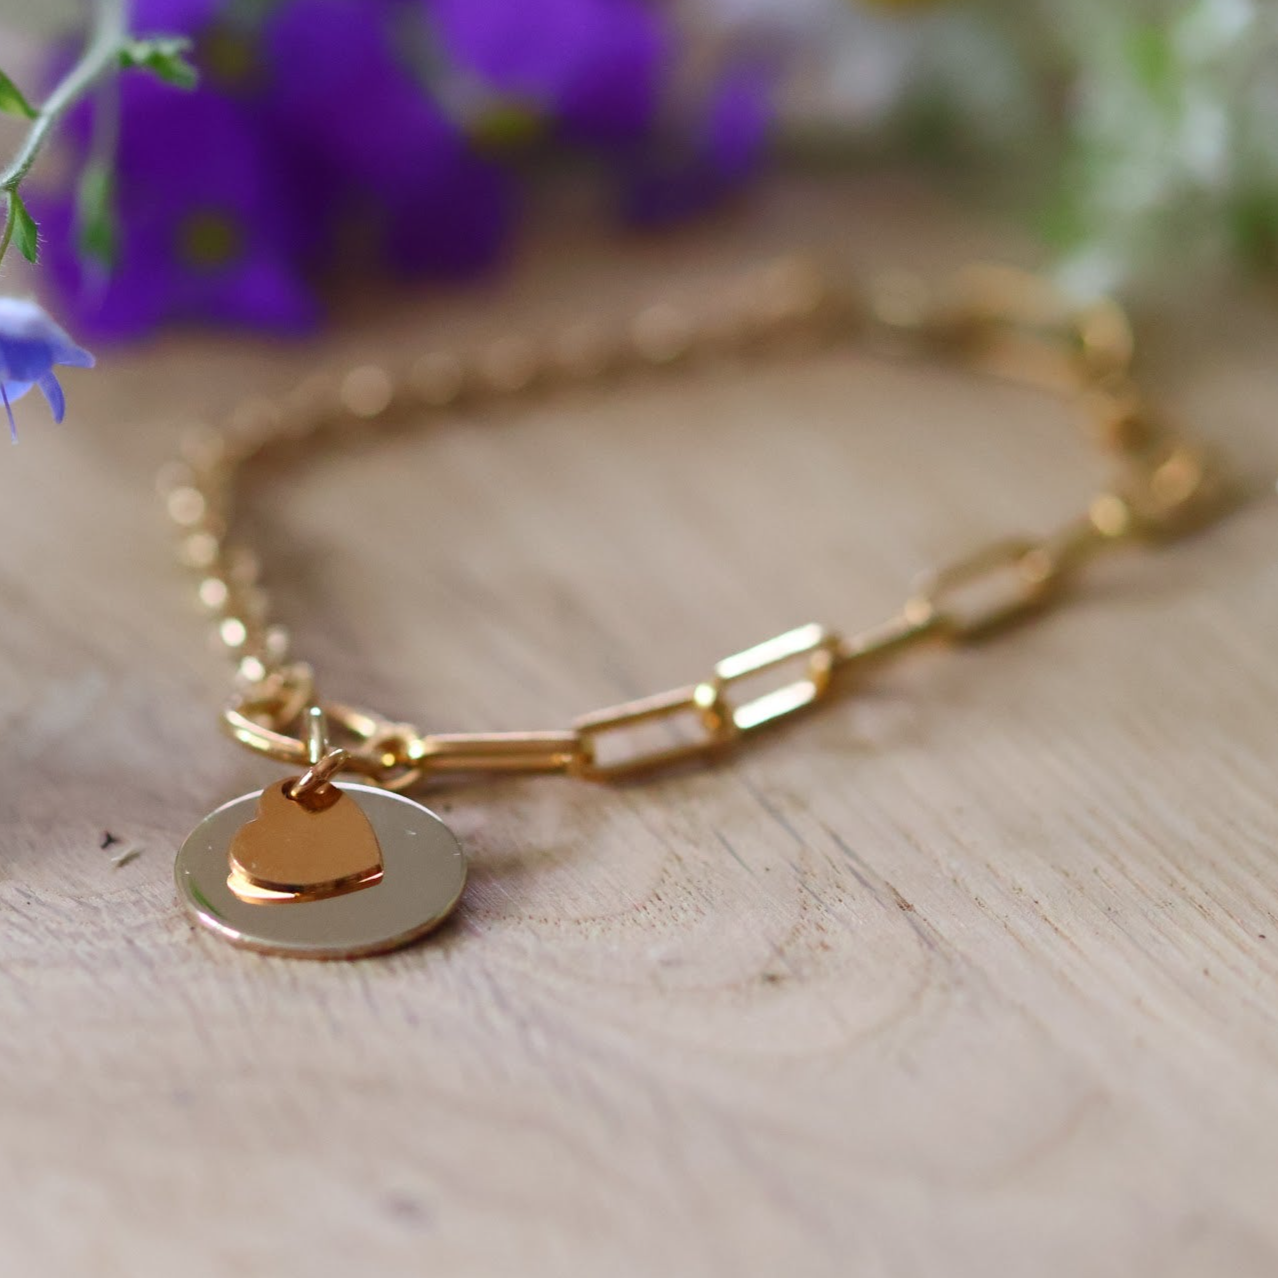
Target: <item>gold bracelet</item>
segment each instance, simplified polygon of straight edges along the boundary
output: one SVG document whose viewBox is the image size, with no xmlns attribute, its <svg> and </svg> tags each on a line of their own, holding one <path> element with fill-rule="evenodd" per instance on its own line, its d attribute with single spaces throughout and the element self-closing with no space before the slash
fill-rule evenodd
<svg viewBox="0 0 1278 1278">
<path fill-rule="evenodd" d="M 463 893 L 466 863 L 455 839 L 439 817 L 401 793 L 424 781 L 486 773 L 564 773 L 594 781 L 615 781 L 719 753 L 824 699 L 872 667 L 929 642 L 964 644 L 984 637 L 1055 602 L 1094 556 L 1115 546 L 1173 538 L 1207 523 L 1222 508 L 1222 480 L 1203 450 L 1169 430 L 1138 394 L 1131 379 L 1132 337 L 1125 313 L 1110 300 L 1073 305 L 1041 278 L 1003 267 L 972 267 L 932 294 L 916 281 L 892 276 L 861 292 L 830 284 L 808 263 L 785 259 L 749 279 L 722 313 L 693 323 L 669 307 L 651 307 L 619 331 L 575 327 L 546 346 L 508 338 L 475 355 L 427 353 L 401 378 L 371 365 L 305 383 L 279 403 L 247 403 L 221 431 L 193 431 L 159 485 L 177 530 L 179 559 L 199 577 L 198 598 L 216 619 L 219 639 L 236 664 L 235 693 L 223 714 L 223 726 L 242 745 L 304 772 L 227 803 L 204 819 L 177 854 L 176 875 L 181 899 L 197 920 L 235 943 L 272 953 L 309 957 L 355 957 L 405 945 L 443 921 Z M 586 714 L 566 730 L 441 735 L 318 695 L 311 667 L 290 658 L 288 632 L 269 621 L 256 555 L 231 539 L 233 498 L 242 473 L 259 459 L 311 450 L 325 438 L 381 422 L 539 395 L 559 387 L 744 353 L 760 355 L 855 334 L 897 350 L 925 353 L 1058 392 L 1079 403 L 1089 435 L 1113 464 L 1113 476 L 1078 517 L 1050 536 L 1003 538 L 943 567 L 915 589 L 895 617 L 849 639 L 816 623 L 801 626 L 717 662 L 708 677 L 671 691 Z M 353 773 L 361 783 L 333 782 L 338 773 Z"/>
</svg>

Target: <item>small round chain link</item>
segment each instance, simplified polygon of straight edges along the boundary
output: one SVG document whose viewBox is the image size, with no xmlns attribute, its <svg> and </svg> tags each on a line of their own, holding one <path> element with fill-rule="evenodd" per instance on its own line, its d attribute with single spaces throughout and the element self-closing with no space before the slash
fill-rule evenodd
<svg viewBox="0 0 1278 1278">
<path fill-rule="evenodd" d="M 402 378 L 366 363 L 337 378 L 310 378 L 278 403 L 255 399 L 240 406 L 221 432 L 195 428 L 183 442 L 183 460 L 164 469 L 159 486 L 178 535 L 178 559 L 198 577 L 197 598 L 215 619 L 217 639 L 236 664 L 236 693 L 222 715 L 225 729 L 244 746 L 297 768 L 310 764 L 303 718 L 314 704 L 327 716 L 335 749 L 332 764 L 396 791 L 438 777 L 495 772 L 555 772 L 611 782 L 720 752 L 747 735 L 805 710 L 835 691 L 849 672 L 862 671 L 930 642 L 975 642 L 1054 603 L 1094 555 L 1118 544 L 1187 534 L 1218 515 L 1225 495 L 1221 474 L 1205 451 L 1181 438 L 1158 419 L 1129 378 L 1134 343 L 1125 313 L 1111 300 L 1074 303 L 1041 277 L 1001 266 L 970 267 L 935 293 L 913 277 L 887 276 L 858 293 L 831 285 L 811 261 L 789 257 L 770 265 L 732 293 L 729 305 L 697 322 L 668 305 L 649 306 L 618 332 L 577 324 L 543 347 L 519 337 L 504 337 L 473 356 L 440 350 L 420 356 Z M 1045 538 L 1006 537 L 940 568 L 908 598 L 898 617 L 848 639 L 815 624 L 802 626 L 720 661 L 707 679 L 580 717 L 565 731 L 424 735 L 413 725 L 317 697 L 311 667 L 290 658 L 288 631 L 271 622 L 256 555 L 229 539 L 235 493 L 242 470 L 265 454 L 301 450 L 325 433 L 407 412 L 423 415 L 606 377 L 617 381 L 630 370 L 675 366 L 801 339 L 831 340 L 858 332 L 1063 394 L 1079 405 L 1090 437 L 1113 462 L 1113 481 L 1091 499 L 1084 514 Z"/>
</svg>

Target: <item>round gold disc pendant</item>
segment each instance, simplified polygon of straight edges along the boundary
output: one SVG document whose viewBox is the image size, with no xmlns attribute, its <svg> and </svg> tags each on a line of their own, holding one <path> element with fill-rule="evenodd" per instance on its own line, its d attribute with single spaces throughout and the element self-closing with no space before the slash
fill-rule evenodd
<svg viewBox="0 0 1278 1278">
<path fill-rule="evenodd" d="M 380 847 L 381 873 L 352 883 L 347 889 L 318 898 L 276 899 L 270 891 L 253 894 L 237 888 L 232 848 L 243 828 L 262 816 L 272 788 L 239 796 L 208 815 L 190 835 L 176 856 L 175 875 L 180 900 L 197 921 L 232 943 L 275 955 L 320 959 L 351 958 L 380 953 L 409 944 L 440 924 L 457 904 L 467 879 L 464 855 L 452 832 L 433 812 L 404 796 L 366 785 L 341 783 L 342 802 L 358 804 Z"/>
</svg>

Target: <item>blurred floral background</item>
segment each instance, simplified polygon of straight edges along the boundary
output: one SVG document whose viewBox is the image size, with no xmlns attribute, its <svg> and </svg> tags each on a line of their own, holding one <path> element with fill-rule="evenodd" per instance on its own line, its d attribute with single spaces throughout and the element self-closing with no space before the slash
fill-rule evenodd
<svg viewBox="0 0 1278 1278">
<path fill-rule="evenodd" d="M 648 234 L 742 198 L 768 169 L 927 165 L 963 199 L 1000 200 L 1039 231 L 1064 280 L 1079 291 L 1120 288 L 1143 275 L 1226 261 L 1268 271 L 1278 251 L 1278 5 L 1250 0 L 464 0 L 51 0 L 0 5 L 0 96 L 13 160 L 0 177 L 7 210 L 3 245 L 34 260 L 47 308 L 82 342 L 131 339 L 178 321 L 304 333 L 322 322 L 333 279 L 354 273 L 429 282 L 498 269 L 521 233 L 521 207 L 531 185 L 588 173 L 595 214 L 623 234 Z M 0 379 L 14 398 L 75 347 L 58 326 L 30 328 L 0 334 Z M 40 359 L 19 352 L 20 341 L 45 341 Z M 7 261 L 0 291 L 14 291 Z"/>
</svg>

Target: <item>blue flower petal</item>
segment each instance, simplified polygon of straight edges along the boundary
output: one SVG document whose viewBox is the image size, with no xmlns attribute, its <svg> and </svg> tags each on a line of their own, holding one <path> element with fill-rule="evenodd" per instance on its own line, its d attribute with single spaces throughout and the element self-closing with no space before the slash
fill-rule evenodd
<svg viewBox="0 0 1278 1278">
<path fill-rule="evenodd" d="M 16 438 L 16 428 L 11 404 L 37 384 L 48 401 L 55 420 L 61 422 L 65 413 L 65 396 L 53 370 L 58 363 L 90 368 L 94 362 L 93 356 L 75 343 L 37 303 L 24 299 L 0 296 L 0 393 L 10 425 L 12 435 Z"/>
<path fill-rule="evenodd" d="M 89 368 L 94 367 L 96 361 L 92 354 L 69 339 L 51 343 L 52 359 L 53 364 Z"/>
<path fill-rule="evenodd" d="M 48 372 L 38 379 L 38 384 L 48 402 L 56 422 L 61 423 L 65 414 L 65 397 L 62 389 L 56 377 L 52 372 Z"/>
<path fill-rule="evenodd" d="M 7 380 L 34 380 L 38 373 L 33 366 L 41 362 L 47 367 L 57 363 L 91 367 L 94 362 L 92 355 L 75 343 L 38 303 L 23 298 L 0 297 L 0 376 Z"/>
<path fill-rule="evenodd" d="M 47 342 L 8 335 L 0 328 L 0 380 L 33 382 L 52 365 L 52 353 Z"/>
</svg>

